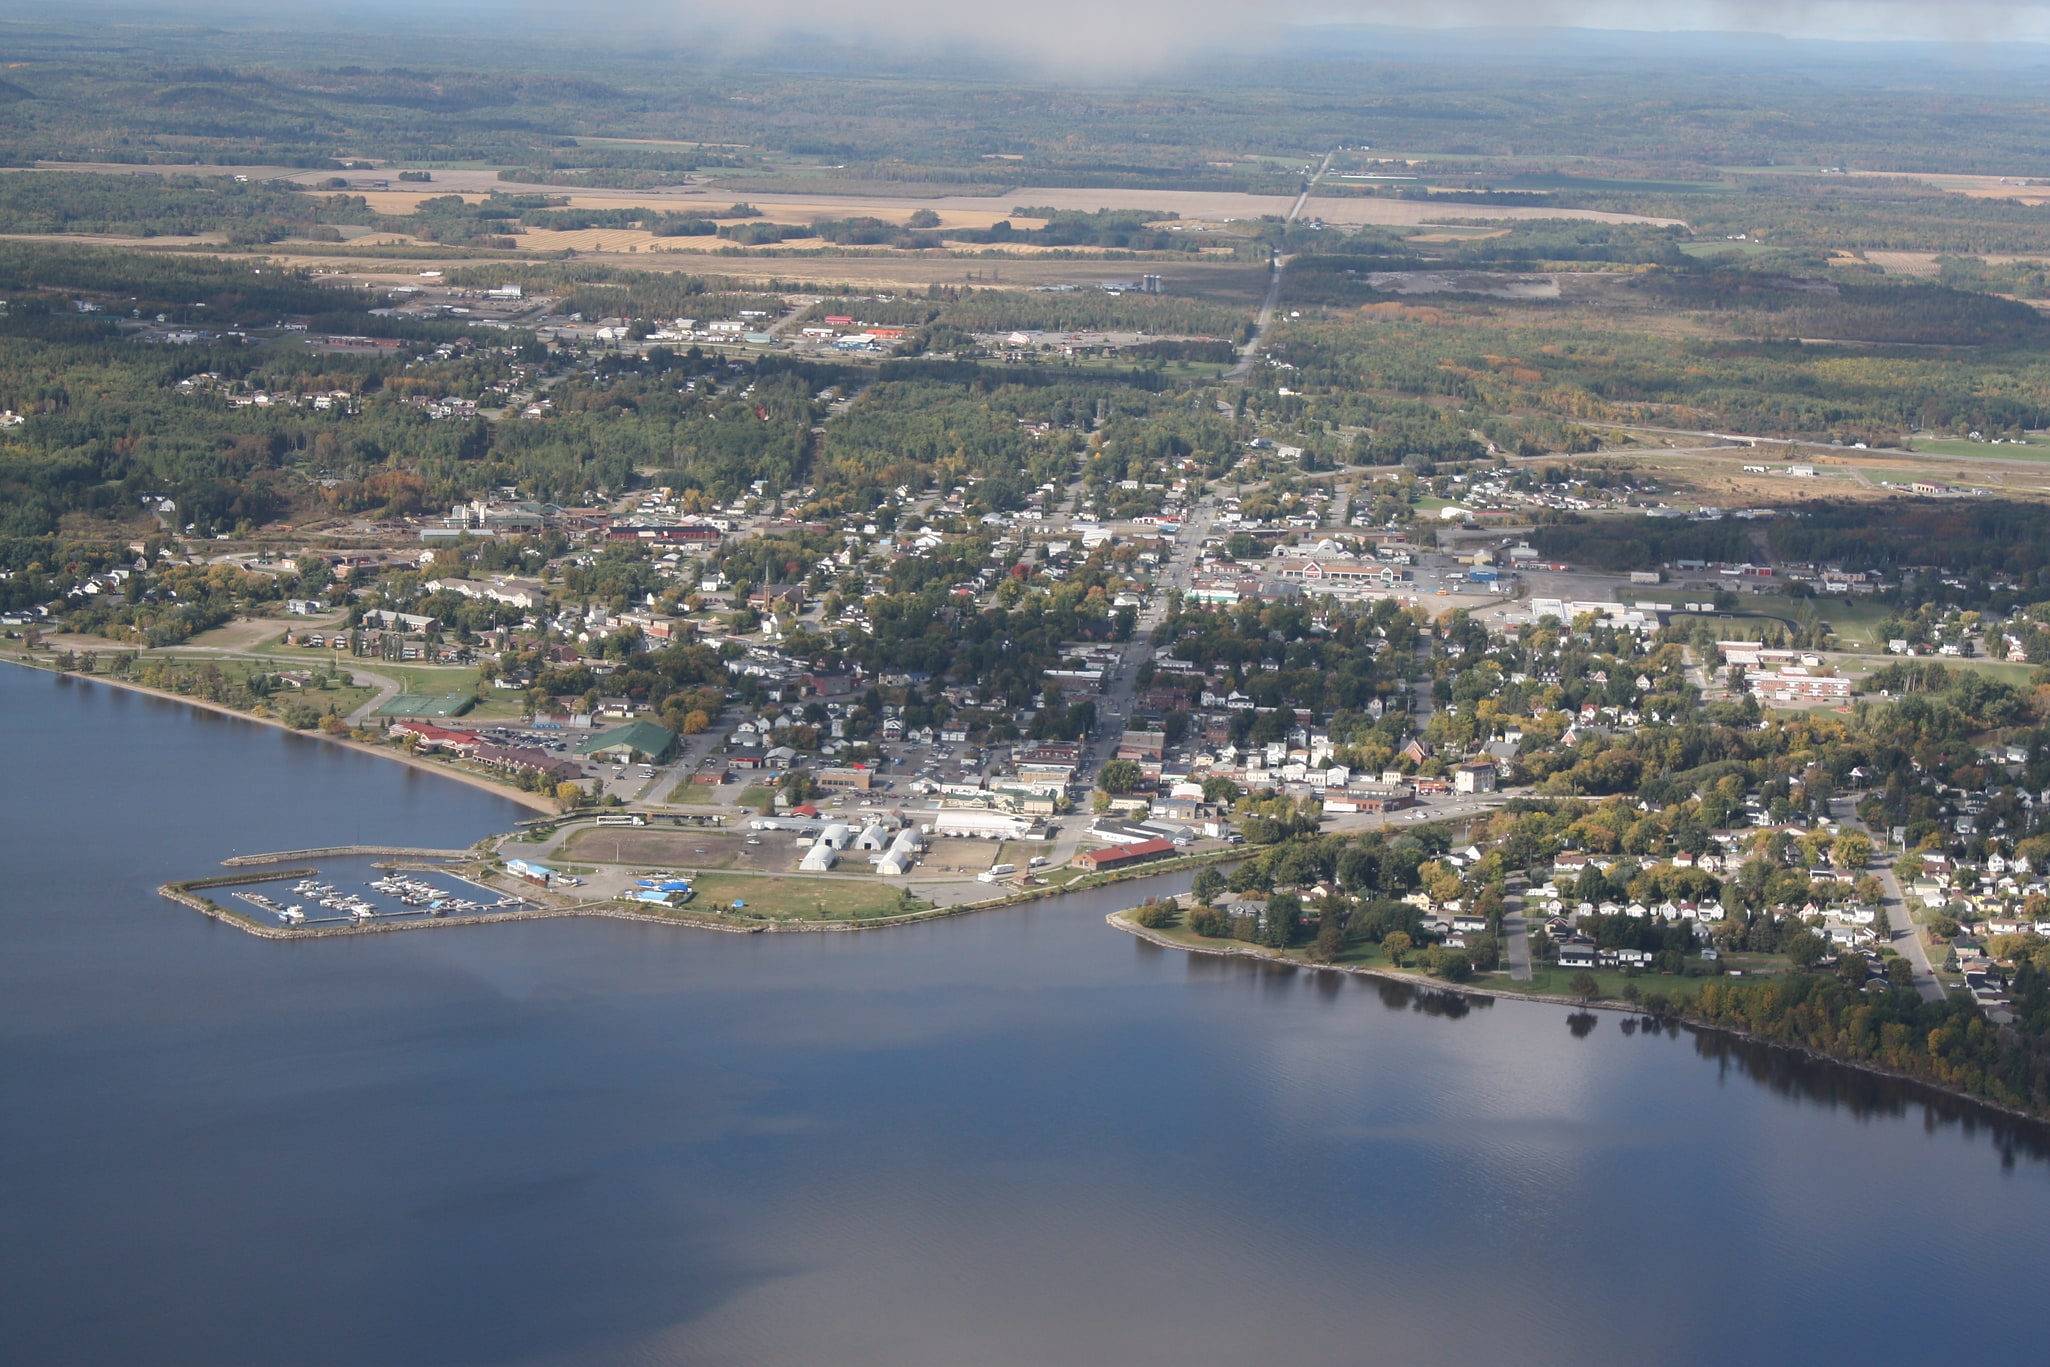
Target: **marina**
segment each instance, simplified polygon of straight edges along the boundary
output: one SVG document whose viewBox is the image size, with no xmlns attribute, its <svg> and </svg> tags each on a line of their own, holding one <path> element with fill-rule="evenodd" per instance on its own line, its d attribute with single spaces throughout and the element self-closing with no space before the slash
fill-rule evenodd
<svg viewBox="0 0 2050 1367">
<path fill-rule="evenodd" d="M 385 921 L 463 917 L 531 909 L 535 904 L 523 898 L 499 893 L 448 871 L 383 871 L 358 883 L 346 874 L 314 874 L 243 887 L 230 894 L 278 926 L 294 928 L 335 927 Z"/>
</svg>

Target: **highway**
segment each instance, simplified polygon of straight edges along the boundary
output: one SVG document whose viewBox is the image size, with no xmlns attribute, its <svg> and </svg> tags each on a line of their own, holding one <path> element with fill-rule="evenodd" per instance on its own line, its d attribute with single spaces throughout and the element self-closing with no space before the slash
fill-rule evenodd
<svg viewBox="0 0 2050 1367">
<path fill-rule="evenodd" d="M 1257 317 L 1253 333 L 1241 351 L 1238 360 L 1224 378 L 1235 381 L 1246 378 L 1261 353 L 1278 303 L 1286 269 L 1292 257 L 1277 252 L 1271 258 L 1270 283 Z M 1299 217 L 1318 184 L 1328 172 L 1336 150 L 1325 155 L 1317 171 L 1309 177 L 1285 221 L 1291 223 Z"/>
</svg>

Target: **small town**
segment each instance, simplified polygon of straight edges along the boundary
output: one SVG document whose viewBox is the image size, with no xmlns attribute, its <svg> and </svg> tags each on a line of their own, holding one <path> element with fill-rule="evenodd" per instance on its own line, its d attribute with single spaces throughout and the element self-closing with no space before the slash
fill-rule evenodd
<svg viewBox="0 0 2050 1367">
<path fill-rule="evenodd" d="M 2050 1135 L 2050 0 L 1286 7 L 593 4 L 219 5 L 94 0 L 9 13 L 0 99 L 0 718 L 13 875 L 0 905 L 1 1362 L 920 1367 L 1892 1363 L 2039 1359 Z"/>
<path fill-rule="evenodd" d="M 1863 799 L 1880 778 L 1868 765 L 1688 792 L 1689 821 L 1622 848 L 1580 834 L 1593 815 L 1532 841 L 1512 813 L 1528 799 L 1631 791 L 1635 747 L 1707 710 L 1798 718 L 1916 689 L 1913 661 L 2030 660 L 2050 639 L 2027 612 L 1861 613 L 1861 638 L 1819 617 L 1951 571 L 1675 557 L 1651 571 L 1610 572 L 1550 557 L 1531 509 L 1569 516 L 1606 506 L 1656 527 L 1720 521 L 1715 509 L 1672 519 L 1649 484 L 1307 469 L 1303 450 L 1258 437 L 1209 478 L 1186 458 L 1048 481 L 999 509 L 976 477 L 951 487 L 902 485 L 859 513 L 824 515 L 818 488 L 753 486 L 725 504 L 665 487 L 564 507 L 503 489 L 436 514 L 347 520 L 294 546 L 225 551 L 169 534 L 4 624 L 30 657 L 65 669 L 206 698 L 503 787 L 556 817 L 496 890 L 540 882 L 690 920 L 849 921 L 1046 893 L 1141 866 L 1243 857 L 1214 930 L 1286 949 L 1328 919 L 1321 957 L 1405 968 L 1385 936 L 1403 933 L 1434 976 L 1562 992 L 1563 974 L 1730 978 L 1841 963 L 1930 996 L 1958 990 L 1999 1023 L 2015 947 L 2050 931 L 2032 824 L 2038 746 L 2024 730 L 1976 759 L 2003 788 L 1920 782 L 1916 821 L 1885 820 Z M 1369 929 L 1372 888 L 1275 872 L 1263 851 L 1400 833 L 1421 856 L 1394 886 L 1402 931 Z M 973 622 L 973 656 L 931 646 Z"/>
</svg>

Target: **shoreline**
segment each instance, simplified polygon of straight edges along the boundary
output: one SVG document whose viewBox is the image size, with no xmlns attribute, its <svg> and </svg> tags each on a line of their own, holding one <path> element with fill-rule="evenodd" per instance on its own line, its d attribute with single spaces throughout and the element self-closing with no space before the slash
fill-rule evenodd
<svg viewBox="0 0 2050 1367">
<path fill-rule="evenodd" d="M 196 894 L 207 887 L 248 880 L 240 875 L 173 881 L 158 886 L 158 894 L 260 938 L 279 940 L 330 938 L 348 935 L 568 917 L 592 917 L 730 934 L 805 934 L 883 931 L 1031 904 L 1079 892 L 1095 892 L 1111 884 L 1184 871 L 1180 868 L 1156 869 L 1148 867 L 1105 875 L 1105 883 L 1086 888 L 1050 887 L 1023 890 L 974 901 L 860 920 L 729 922 L 697 914 L 669 915 L 638 911 L 613 899 L 455 918 L 379 922 L 311 928 L 270 926 Z M 371 847 L 351 847 L 237 857 L 222 864 L 237 869 L 257 863 L 358 852 Z M 470 852 L 440 852 L 459 857 Z"/>
<path fill-rule="evenodd" d="M 0 660 L 37 672 L 88 683 L 109 686 L 255 724 L 272 727 L 292 735 L 333 743 L 354 752 L 402 764 L 421 772 L 438 775 L 505 798 L 534 811 L 557 817 L 565 815 L 553 801 L 543 796 L 498 783 L 483 776 L 445 767 L 412 755 L 314 729 L 301 730 L 272 717 L 264 717 L 211 702 L 104 675 L 59 670 L 10 654 L 0 655 Z"/>
<path fill-rule="evenodd" d="M 1237 942 L 1217 947 L 1184 945 L 1126 919 L 1132 908 L 1107 914 L 1108 925 L 1155 946 L 1188 954 L 1230 958 L 1245 958 L 1311 972 L 1331 972 L 1403 983 L 1420 990 L 1615 1012 L 1630 1016 L 1652 1016 L 1641 1006 L 1605 1000 L 1591 1001 L 1548 994 L 1524 993 L 1491 987 L 1444 983 L 1398 971 L 1365 966 L 1306 963 L 1279 957 L 1263 947 Z M 1701 1034 L 1720 1036 L 1918 1088 L 1948 1101 L 1978 1109 L 2050 1134 L 2050 1118 L 1943 1086 L 1927 1078 L 1893 1070 L 1861 1060 L 1846 1059 L 1787 1042 L 1766 1039 L 1726 1025 L 1703 1023 L 1678 1014 L 1669 1020 Z"/>
<path fill-rule="evenodd" d="M 1332 972 L 1402 983 L 1426 990 L 1619 1012 L 1635 1015 L 1650 1015 L 1642 1007 L 1607 1001 L 1585 1002 L 1578 998 L 1516 991 L 1494 987 L 1442 982 L 1407 972 L 1370 966 L 1308 963 L 1281 957 L 1263 947 L 1236 941 L 1215 947 L 1186 945 L 1124 919 L 1132 908 L 1107 914 L 1107 925 L 1160 947 L 1185 953 L 1218 957 L 1242 957 L 1313 972 Z"/>
</svg>

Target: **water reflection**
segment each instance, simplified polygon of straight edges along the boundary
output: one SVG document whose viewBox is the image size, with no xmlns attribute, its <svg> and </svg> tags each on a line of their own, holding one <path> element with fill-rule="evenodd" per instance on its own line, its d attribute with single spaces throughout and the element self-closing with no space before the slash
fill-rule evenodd
<svg viewBox="0 0 2050 1367">
<path fill-rule="evenodd" d="M 1971 1304 L 1976 1352 L 2040 1357 L 2037 1269 L 1984 1250 L 2037 1247 L 2050 1220 L 2050 1180 L 2033 1135 L 1943 1096 L 1713 1035 L 1666 1051 L 1637 1043 L 1682 1032 L 1638 1013 L 1562 1042 L 1558 1007 L 1471 996 L 1454 987 L 1183 954 L 1109 931 L 1105 913 L 1188 885 L 1184 874 L 886 934 L 738 937 L 569 921 L 300 944 L 261 942 L 159 903 L 147 890 L 230 851 L 318 844 L 337 829 L 405 843 L 462 844 L 520 814 L 488 796 L 313 741 L 0 669 L 0 751 L 27 781 L 0 788 L 16 871 L 0 913 L 0 1231 L 0 1362 L 580 1363 L 1028 1367 L 1071 1362 L 1198 1367 L 1375 1360 L 1452 1367 L 1513 1344 L 1517 1363 L 1946 1360 L 1956 1317 L 1854 1313 L 1912 1246 L 1915 1288 L 1932 1304 Z M 108 773 L 146 805 L 108 817 Z"/>
<path fill-rule="evenodd" d="M 2050 1126 L 2010 1116 L 1983 1105 L 1922 1084 L 1815 1058 L 1794 1050 L 1705 1029 L 1685 1027 L 1693 1036 L 1696 1055 L 1716 1062 L 1725 1075 L 1733 1069 L 1741 1076 L 1762 1084 L 1776 1094 L 1830 1110 L 1843 1110 L 1862 1121 L 1906 1119 L 1919 1107 L 1925 1132 L 1934 1133 L 1955 1127 L 1964 1137 L 1975 1138 L 1983 1133 L 2001 1153 L 2004 1166 L 2012 1166 L 2018 1157 L 2050 1163 Z"/>
</svg>

